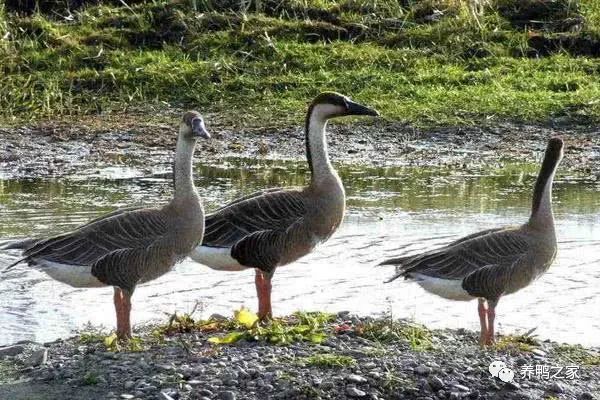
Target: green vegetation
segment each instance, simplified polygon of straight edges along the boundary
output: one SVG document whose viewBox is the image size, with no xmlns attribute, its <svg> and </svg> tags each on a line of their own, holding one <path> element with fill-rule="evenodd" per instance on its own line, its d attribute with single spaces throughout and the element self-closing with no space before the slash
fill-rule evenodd
<svg viewBox="0 0 600 400">
<path fill-rule="evenodd" d="M 513 335 L 508 335 L 499 337 L 496 343 L 493 347 L 495 350 L 512 354 L 517 354 L 523 352 L 531 352 L 534 348 L 539 346 L 539 343 L 534 334 L 535 328 L 523 334 Z"/>
<path fill-rule="evenodd" d="M 543 122 L 555 117 L 568 122 L 587 123 L 600 121 L 600 4 L 595 0 L 402 0 L 271 0 L 243 2 L 230 0 L 94 1 L 76 11 L 44 6 L 49 1 L 40 1 L 40 12 L 19 15 L 9 10 L 18 0 L 0 8 L 0 118 L 5 122 L 37 119 L 153 110 L 152 115 L 163 115 L 173 108 L 193 107 L 218 113 L 223 122 L 259 126 L 298 123 L 309 99 L 321 90 L 337 90 L 380 109 L 387 118 L 400 119 L 420 125 L 467 124 L 506 118 Z"/>
<path fill-rule="evenodd" d="M 553 354 L 558 358 L 563 361 L 567 363 L 572 363 L 581 365 L 594 366 L 600 366 L 600 354 L 594 354 L 580 345 L 573 345 L 563 344 L 558 346 L 553 349 Z"/>
<path fill-rule="evenodd" d="M 207 340 L 214 344 L 232 344 L 241 340 L 260 341 L 280 345 L 303 341 L 320 343 L 327 338 L 328 323 L 333 320 L 333 315 L 321 312 L 297 312 L 286 318 L 276 318 L 264 324 L 259 323 L 257 315 L 249 310 L 243 308 L 234 312 L 234 317 L 230 319 L 195 320 L 191 314 L 176 315 L 172 316 L 168 323 L 156 329 L 153 335 L 159 341 L 163 339 L 165 335 L 198 331 L 215 335 Z"/>
<path fill-rule="evenodd" d="M 413 323 L 399 322 L 390 318 L 383 320 L 377 320 L 373 322 L 368 322 L 356 327 L 355 331 L 358 335 L 373 341 L 385 343 L 395 341 L 406 342 L 412 350 L 419 351 L 424 351 L 433 349 L 432 334 L 425 326 Z"/>
<path fill-rule="evenodd" d="M 107 334 L 101 329 L 89 327 L 89 329 L 79 334 L 79 342 L 83 344 L 93 345 L 94 344 L 102 344 L 107 351 L 118 352 L 132 352 L 143 351 L 145 344 L 143 338 L 134 336 L 126 342 L 120 341 L 117 337 L 116 333 Z"/>
<path fill-rule="evenodd" d="M 328 353 L 322 353 L 313 355 L 301 360 L 302 363 L 309 366 L 313 366 L 321 368 L 339 368 L 350 367 L 356 365 L 356 360 L 350 356 L 346 356 L 338 354 Z"/>
</svg>

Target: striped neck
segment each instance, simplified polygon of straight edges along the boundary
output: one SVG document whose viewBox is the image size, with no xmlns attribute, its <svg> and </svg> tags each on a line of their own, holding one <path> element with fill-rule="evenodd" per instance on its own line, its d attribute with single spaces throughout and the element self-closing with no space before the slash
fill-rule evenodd
<svg viewBox="0 0 600 400">
<path fill-rule="evenodd" d="M 553 181 L 557 167 L 562 157 L 562 147 L 559 149 L 553 149 L 549 146 L 546 152 L 541 169 L 535 184 L 534 189 L 531 215 L 529 220 L 529 224 L 536 227 L 549 227 L 553 228 L 554 222 L 552 207 L 552 191 Z"/>
<path fill-rule="evenodd" d="M 335 172 L 329 160 L 326 138 L 326 133 L 327 117 L 328 113 L 323 104 L 310 105 L 307 113 L 305 126 L 306 140 L 306 149 L 307 159 L 311 173 L 311 182 L 315 184 L 330 176 L 335 175 Z"/>
</svg>

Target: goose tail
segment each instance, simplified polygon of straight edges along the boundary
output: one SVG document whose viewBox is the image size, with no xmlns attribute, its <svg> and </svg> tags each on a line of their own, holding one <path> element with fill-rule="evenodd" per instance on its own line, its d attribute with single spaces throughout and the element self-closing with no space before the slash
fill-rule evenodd
<svg viewBox="0 0 600 400">
<path fill-rule="evenodd" d="M 392 258 L 384 261 L 378 264 L 378 266 L 385 266 L 392 265 L 396 266 L 396 273 L 390 278 L 385 281 L 385 283 L 389 283 L 401 277 L 406 277 L 406 272 L 407 272 L 406 268 L 403 264 L 406 262 L 409 257 L 398 257 L 396 258 Z"/>
</svg>

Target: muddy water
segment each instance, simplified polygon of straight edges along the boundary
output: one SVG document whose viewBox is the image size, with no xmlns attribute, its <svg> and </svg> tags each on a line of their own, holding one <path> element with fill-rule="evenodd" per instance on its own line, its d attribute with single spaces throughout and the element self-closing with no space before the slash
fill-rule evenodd
<svg viewBox="0 0 600 400">
<path fill-rule="evenodd" d="M 428 294 L 413 283 L 398 281 L 388 285 L 382 283 L 394 271 L 374 266 L 378 261 L 388 256 L 425 250 L 480 229 L 524 222 L 530 206 L 530 191 L 535 179 L 536 165 L 510 165 L 475 171 L 443 168 L 373 168 L 340 166 L 339 170 L 347 190 L 349 211 L 344 224 L 333 238 L 304 259 L 278 270 L 274 279 L 274 312 L 281 315 L 297 310 L 351 311 L 361 314 L 378 314 L 392 312 L 395 317 L 407 317 L 433 327 L 479 329 L 475 302 L 450 302 Z M 497 310 L 500 333 L 524 332 L 536 327 L 538 337 L 589 345 L 600 345 L 600 218 L 600 185 L 562 174 L 555 185 L 555 213 L 560 246 L 557 261 L 542 278 L 526 289 L 502 299 Z M 153 169 L 142 166 L 100 169 L 86 175 L 62 179 L 0 180 L 0 239 L 60 232 L 116 207 L 135 204 L 152 205 L 169 198 L 172 189 L 167 164 Z M 21 266 L 0 277 L 0 345 L 26 339 L 45 341 L 69 335 L 89 322 L 113 328 L 112 288 L 75 289 L 50 279 L 41 272 Z M 164 318 L 174 311 L 190 311 L 197 302 L 205 317 L 213 313 L 229 314 L 243 304 L 254 309 L 256 301 L 253 284 L 253 271 L 235 272 L 217 272 L 185 260 L 172 273 L 138 288 L 135 294 L 133 317 L 135 324 Z M 240 195 L 265 187 L 303 185 L 308 175 L 303 163 L 225 159 L 216 165 L 199 165 L 196 170 L 198 188 L 209 210 Z M 16 252 L 0 252 L 0 269 L 17 258 Z"/>
</svg>

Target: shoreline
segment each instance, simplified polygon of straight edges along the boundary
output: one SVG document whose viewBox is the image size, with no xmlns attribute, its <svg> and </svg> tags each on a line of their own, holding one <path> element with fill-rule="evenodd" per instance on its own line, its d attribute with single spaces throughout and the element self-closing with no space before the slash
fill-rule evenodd
<svg viewBox="0 0 600 400">
<path fill-rule="evenodd" d="M 331 125 L 328 130 L 328 146 L 332 160 L 337 163 L 380 166 L 443 167 L 476 170 L 508 162 L 537 163 L 548 139 L 553 136 L 561 136 L 566 142 L 565 157 L 560 171 L 577 174 L 580 179 L 597 180 L 600 176 L 600 136 L 597 129 L 577 127 L 561 128 L 505 122 L 482 127 L 460 126 L 422 130 L 399 122 L 379 121 L 380 122 Z M 91 170 L 123 165 L 166 166 L 170 163 L 176 134 L 175 124 L 141 124 L 127 120 L 123 123 L 102 125 L 102 120 L 89 120 L 77 126 L 63 122 L 0 128 L 0 134 L 5 138 L 0 145 L 0 174 L 4 179 L 60 177 L 70 175 L 87 174 Z M 209 142 L 200 144 L 194 161 L 208 163 L 231 157 L 244 157 L 271 160 L 304 160 L 304 135 L 300 124 L 286 128 L 243 129 L 233 130 L 218 124 L 212 127 L 208 121 L 208 127 L 215 138 Z"/>
<path fill-rule="evenodd" d="M 59 398 L 80 399 L 96 398 L 101 399 L 309 399 L 523 399 L 552 398 L 585 400 L 596 399 L 600 389 L 600 350 L 537 340 L 528 336 L 500 336 L 495 346 L 483 349 L 477 344 L 478 333 L 459 329 L 432 330 L 405 320 L 392 321 L 388 318 L 359 317 L 342 311 L 323 322 L 323 313 L 314 313 L 312 333 L 322 333 L 321 343 L 312 343 L 302 334 L 285 345 L 268 343 L 281 338 L 265 327 L 255 341 L 248 336 L 230 345 L 209 343 L 210 338 L 222 338 L 234 331 L 245 331 L 232 320 L 217 315 L 209 321 L 194 321 L 190 315 L 180 315 L 167 331 L 167 325 L 147 325 L 136 330 L 135 348 L 117 350 L 104 343 L 105 337 L 97 332 L 87 332 L 75 337 L 44 344 L 21 343 L 15 355 L 2 357 L 7 348 L 0 348 L 0 366 L 3 370 L 0 398 L 42 400 Z M 544 364 L 556 369 L 575 365 L 577 377 L 571 379 L 566 375 L 553 379 L 535 375 L 529 368 Z M 500 360 L 515 372 L 514 381 L 505 383 L 488 372 L 489 363 Z M 284 330 L 298 322 L 298 315 L 278 320 Z M 216 326 L 206 325 L 217 320 Z"/>
</svg>

